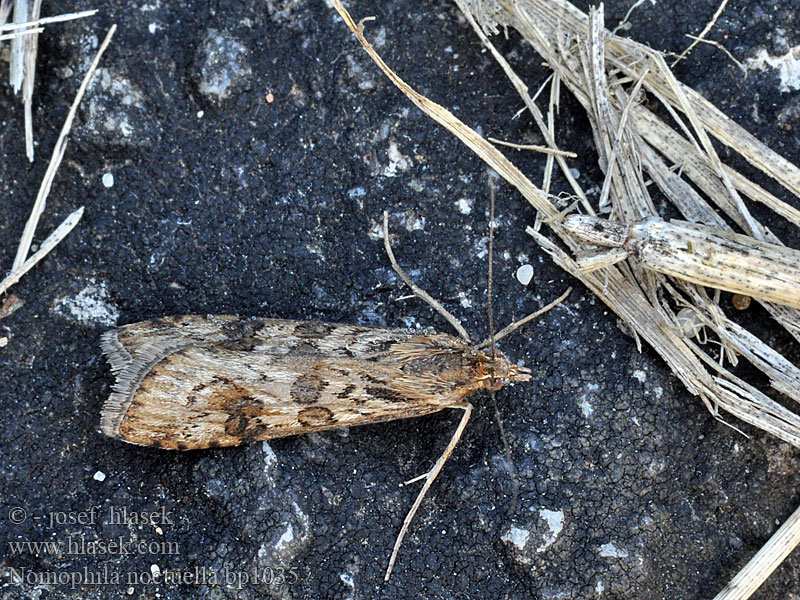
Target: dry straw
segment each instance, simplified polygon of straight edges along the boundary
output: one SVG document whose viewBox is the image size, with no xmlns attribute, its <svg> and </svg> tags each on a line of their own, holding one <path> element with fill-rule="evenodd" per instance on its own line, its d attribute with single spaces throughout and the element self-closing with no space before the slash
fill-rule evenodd
<svg viewBox="0 0 800 600">
<path fill-rule="evenodd" d="M 16 256 L 10 271 L 0 282 L 0 294 L 4 293 L 60 243 L 80 221 L 84 211 L 83 206 L 74 211 L 46 237 L 36 252 L 30 254 L 31 246 L 53 182 L 66 150 L 70 130 L 79 105 L 103 55 L 117 29 L 115 24 L 108 32 L 86 74 L 71 107 L 54 148 L 50 161 L 19 243 Z M 35 0 L 30 8 L 26 0 L 15 3 L 15 17 L 19 16 L 18 22 L 7 24 L 10 4 L 6 2 L 0 3 L 0 31 L 13 31 L 11 52 L 10 81 L 16 91 L 21 86 L 23 90 L 23 102 L 25 107 L 26 143 L 29 159 L 33 161 L 33 143 L 30 106 L 32 95 L 36 51 L 35 34 L 42 31 L 41 25 L 75 19 L 92 15 L 97 11 L 87 11 L 42 19 L 38 19 L 40 2 Z M 28 22 L 28 16 L 36 20 Z M 19 9 L 23 4 L 26 8 Z"/>
<path fill-rule="evenodd" d="M 564 1 L 526 1 L 507 6 L 482 4 L 471 7 L 457 0 L 481 39 L 504 68 L 554 153 L 547 155 L 548 168 L 557 163 L 570 184 L 582 211 L 592 216 L 605 207 L 612 219 L 632 224 L 657 215 L 646 184 L 651 178 L 688 221 L 709 225 L 723 231 L 732 229 L 712 205 L 755 240 L 779 244 L 780 240 L 750 214 L 740 194 L 760 202 L 800 227 L 800 213 L 721 162 L 711 143 L 709 133 L 733 149 L 793 192 L 800 194 L 800 171 L 731 121 L 697 93 L 676 81 L 661 54 L 635 42 L 605 33 L 600 11 L 589 17 Z M 363 36 L 363 24 L 356 25 L 337 0 L 331 1 L 380 68 L 418 107 L 449 130 L 520 191 L 539 213 L 538 222 L 527 231 L 561 267 L 585 284 L 624 320 L 637 337 L 652 345 L 691 392 L 698 395 L 716 418 L 722 409 L 800 448 L 800 417 L 728 370 L 743 356 L 770 377 L 772 388 L 800 402 L 800 370 L 755 336 L 731 321 L 720 307 L 713 292 L 683 280 L 658 274 L 631 260 L 585 274 L 573 256 L 595 252 L 596 246 L 578 240 L 563 227 L 563 217 L 546 193 L 551 174 L 540 189 L 495 147 L 443 107 L 418 94 L 388 67 Z M 554 140 L 552 111 L 546 119 L 528 94 L 527 87 L 492 45 L 483 30 L 496 31 L 498 26 L 510 26 L 520 31 L 555 71 L 551 83 L 551 106 L 556 105 L 560 86 L 565 84 L 583 104 L 591 120 L 601 165 L 608 172 L 600 207 L 593 207 L 569 170 L 565 157 Z M 676 314 L 686 307 L 718 338 L 723 355 L 685 335 Z M 788 306 L 762 302 L 774 319 L 800 341 L 800 312 Z M 677 131 L 642 104 L 638 93 L 643 89 L 660 100 L 681 126 Z M 540 232 L 541 223 L 546 222 L 568 251 Z M 709 202 L 692 189 L 692 185 L 708 194 Z M 679 160 L 680 174 L 670 168 Z"/>
<path fill-rule="evenodd" d="M 44 25 L 93 16 L 98 11 L 92 10 L 66 14 L 40 19 L 41 0 L 16 0 L 13 4 L 13 22 L 6 23 L 12 11 L 12 3 L 8 0 L 3 0 L 0 6 L 0 40 L 11 40 L 9 66 L 9 82 L 16 94 L 22 89 L 22 100 L 24 108 L 26 153 L 32 163 L 34 156 L 32 102 L 35 74 L 35 68 L 38 45 L 38 35 L 44 31 Z"/>
<path fill-rule="evenodd" d="M 526 231 L 560 266 L 587 286 L 627 324 L 639 343 L 642 338 L 658 352 L 689 391 L 698 396 L 717 419 L 725 411 L 800 448 L 800 416 L 732 372 L 742 357 L 766 375 L 775 393 L 790 402 L 800 402 L 800 369 L 754 334 L 729 319 L 719 301 L 721 296 L 691 263 L 660 272 L 624 243 L 612 243 L 610 252 L 570 233 L 548 194 L 556 163 L 573 191 L 579 211 L 591 217 L 601 214 L 622 227 L 641 232 L 658 216 L 647 185 L 651 181 L 670 202 L 694 232 L 707 227 L 722 246 L 740 244 L 744 251 L 723 261 L 725 268 L 751 268 L 741 256 L 767 251 L 768 268 L 786 263 L 796 269 L 781 272 L 787 281 L 779 294 L 769 292 L 769 279 L 746 288 L 780 326 L 800 342 L 800 274 L 796 271 L 797 250 L 783 253 L 781 240 L 749 212 L 745 200 L 762 204 L 795 228 L 800 227 L 800 210 L 774 196 L 721 160 L 711 140 L 732 150 L 796 196 L 800 196 L 800 170 L 741 128 L 696 92 L 676 80 L 662 54 L 636 42 L 606 32 L 601 8 L 587 15 L 565 0 L 455 0 L 481 40 L 504 70 L 544 137 L 548 150 L 545 177 L 538 187 L 494 146 L 444 108 L 414 91 L 384 63 L 363 35 L 363 24 L 355 24 L 338 0 L 330 1 L 382 71 L 423 111 L 454 134 L 519 191 L 538 212 L 537 223 Z M 555 115 L 562 85 L 567 87 L 583 106 L 590 120 L 601 167 L 606 175 L 599 202 L 594 207 L 568 169 L 567 154 L 555 143 Z M 515 28 L 551 68 L 549 112 L 546 116 L 538 109 L 526 86 L 487 37 L 507 28 Z M 768 547 L 748 572 L 767 575 L 798 542 L 800 519 L 793 519 L 775 537 L 780 552 Z M 758 584 L 746 573 L 747 585 L 728 588 L 718 598 L 745 599 Z M 643 104 L 643 95 L 661 104 L 658 114 Z M 742 272 L 721 273 L 723 281 L 742 280 Z M 543 222 L 549 226 L 557 241 L 541 232 Z M 698 258 L 684 248 L 684 259 Z M 660 117 L 668 113 L 672 125 Z"/>
</svg>

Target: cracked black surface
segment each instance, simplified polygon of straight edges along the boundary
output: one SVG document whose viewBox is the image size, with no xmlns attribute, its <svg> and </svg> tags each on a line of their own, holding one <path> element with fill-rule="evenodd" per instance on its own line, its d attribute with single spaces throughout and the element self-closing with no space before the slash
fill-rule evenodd
<svg viewBox="0 0 800 600">
<path fill-rule="evenodd" d="M 94 18 L 49 27 L 41 39 L 34 106 L 37 161 L 24 160 L 21 106 L 3 85 L 0 177 L 6 197 L 0 216 L 0 264 L 7 268 L 70 102 L 93 52 L 91 39 L 120 24 L 97 83 L 85 99 L 36 240 L 81 204 L 87 206 L 83 221 L 55 251 L 11 290 L 27 303 L 0 323 L 3 388 L 0 407 L 0 596 L 4 598 L 590 598 L 693 599 L 715 595 L 798 505 L 798 454 L 784 443 L 737 422 L 749 439 L 711 417 L 648 347 L 640 354 L 609 311 L 580 286 L 562 306 L 501 343 L 504 353 L 532 368 L 534 379 L 496 394 L 520 482 L 517 502 L 489 396 L 472 397 L 476 409 L 465 435 L 417 514 L 389 584 L 382 581 L 392 544 L 418 488 L 400 484 L 431 467 L 460 417 L 449 413 L 223 450 L 177 453 L 124 445 L 97 433 L 99 411 L 113 381 L 97 342 L 114 318 L 96 310 L 82 322 L 67 307 L 83 292 L 117 314 L 118 325 L 171 314 L 224 313 L 395 326 L 431 326 L 449 332 L 444 321 L 416 300 L 395 301 L 407 292 L 392 273 L 374 229 L 388 208 L 395 252 L 414 280 L 456 314 L 475 338 L 485 337 L 487 171 L 476 157 L 420 113 L 383 77 L 328 6 L 320 1 L 124 3 L 112 0 Z M 385 60 L 414 86 L 487 135 L 532 143 L 540 139 L 529 119 L 510 119 L 521 104 L 451 3 L 353 3 L 353 17 L 377 16 L 366 28 Z M 700 44 L 675 73 L 771 147 L 798 162 L 798 91 L 779 92 L 775 70 L 744 73 L 715 48 Z M 495 322 L 502 325 L 557 297 L 571 282 L 523 232 L 535 214 L 508 185 L 498 185 Z M 732 0 L 710 36 L 742 60 L 761 49 L 778 56 L 800 43 L 794 3 Z M 680 52 L 713 15 L 718 2 L 646 2 L 632 12 L 629 35 L 660 50 Z M 573 162 L 585 187 L 602 182 L 586 120 L 568 96 L 558 119 L 559 140 L 582 157 Z M 547 76 L 539 61 L 513 32 L 498 44 L 533 89 Z M 800 563 L 793 555 L 753 598 L 798 600 Z M 92 542 L 155 542 L 143 552 L 87 554 Z M 12 541 L 59 541 L 61 555 L 13 550 Z M 111 510 L 159 513 L 144 524 L 109 524 Z M 545 164 L 540 155 L 513 153 L 512 159 L 539 181 Z M 525 289 L 513 276 L 523 261 L 534 266 L 534 281 Z M 606 24 L 623 18 L 630 3 L 606 2 Z M 64 12 L 93 7 L 75 0 L 60 4 Z M 205 584 L 165 581 L 168 575 L 203 579 Z M 773 333 L 782 350 L 797 359 L 797 350 Z M 115 175 L 112 189 L 100 184 L 105 172 Z M 257 571 L 262 581 L 230 579 Z"/>
</svg>

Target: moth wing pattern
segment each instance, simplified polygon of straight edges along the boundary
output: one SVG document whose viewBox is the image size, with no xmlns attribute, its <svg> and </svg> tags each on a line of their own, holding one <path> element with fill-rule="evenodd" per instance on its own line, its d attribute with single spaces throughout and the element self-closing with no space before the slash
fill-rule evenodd
<svg viewBox="0 0 800 600">
<path fill-rule="evenodd" d="M 233 315 L 216 315 L 198 316 L 165 317 L 137 323 L 106 332 L 101 337 L 101 345 L 115 373 L 122 370 L 138 356 L 143 353 L 150 354 L 166 347 L 187 347 L 194 344 L 204 344 L 233 339 L 247 337 L 249 320 L 251 330 L 255 329 L 255 319 L 245 320 Z M 276 326 L 268 329 L 262 333 L 280 335 L 279 320 L 274 320 Z"/>
<path fill-rule="evenodd" d="M 305 321 L 270 319 L 244 319 L 233 316 L 183 316 L 136 323 L 104 334 L 101 344 L 118 379 L 101 415 L 101 429 L 106 435 L 137 444 L 173 449 L 193 449 L 234 445 L 246 442 L 428 414 L 454 404 L 486 384 L 483 377 L 486 358 L 455 337 L 444 334 L 422 335 L 418 332 Z"/>
</svg>

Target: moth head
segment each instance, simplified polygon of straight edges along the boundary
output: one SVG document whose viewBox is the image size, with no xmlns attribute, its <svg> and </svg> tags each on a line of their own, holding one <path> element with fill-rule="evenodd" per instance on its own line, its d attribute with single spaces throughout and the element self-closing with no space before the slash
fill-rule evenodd
<svg viewBox="0 0 800 600">
<path fill-rule="evenodd" d="M 488 355 L 483 356 L 486 368 L 481 378 L 484 387 L 491 390 L 499 390 L 506 383 L 519 381 L 523 382 L 531 379 L 531 371 L 526 367 L 517 365 L 512 363 L 500 352 L 495 349 L 494 356 Z"/>
</svg>

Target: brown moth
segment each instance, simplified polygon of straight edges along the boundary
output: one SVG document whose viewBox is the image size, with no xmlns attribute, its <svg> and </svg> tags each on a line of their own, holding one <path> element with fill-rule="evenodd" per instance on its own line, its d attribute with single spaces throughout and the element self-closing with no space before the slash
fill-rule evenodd
<svg viewBox="0 0 800 600">
<path fill-rule="evenodd" d="M 117 378 L 112 393 L 102 409 L 101 429 L 106 435 L 135 444 L 178 450 L 188 450 L 229 446 L 311 432 L 420 416 L 462 404 L 465 397 L 480 389 L 499 389 L 505 382 L 529 380 L 529 369 L 512 364 L 499 351 L 492 357 L 447 334 L 303 321 L 208 315 L 169 317 L 128 325 L 104 334 L 100 343 Z"/>
<path fill-rule="evenodd" d="M 530 380 L 530 369 L 513 364 L 494 347 L 494 341 L 563 301 L 570 291 L 539 311 L 511 325 L 476 348 L 456 318 L 410 280 L 397 263 L 389 242 L 388 215 L 384 213 L 384 246 L 394 269 L 411 290 L 450 322 L 462 339 L 446 334 L 318 322 L 211 315 L 169 317 L 132 324 L 104 333 L 100 342 L 116 377 L 112 393 L 102 408 L 101 431 L 111 437 L 135 444 L 180 450 L 221 447 L 306 433 L 420 416 L 451 408 L 465 411 L 444 452 L 430 470 L 420 478 L 425 481 L 398 534 L 385 576 L 388 581 L 405 535 L 422 500 L 455 447 L 469 419 L 473 407 L 464 398 L 480 389 L 497 390 L 509 382 Z M 485 353 L 478 348 L 491 344 L 491 352 Z"/>
</svg>

